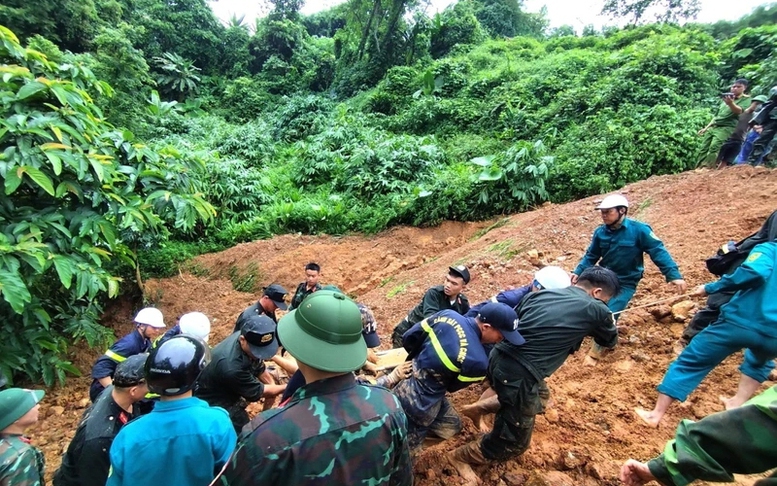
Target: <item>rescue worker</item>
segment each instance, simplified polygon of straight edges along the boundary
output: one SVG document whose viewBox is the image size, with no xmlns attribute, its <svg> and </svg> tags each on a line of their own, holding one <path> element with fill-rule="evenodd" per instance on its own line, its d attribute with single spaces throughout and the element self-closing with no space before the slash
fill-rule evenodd
<svg viewBox="0 0 777 486">
<path fill-rule="evenodd" d="M 212 353 L 213 358 L 200 377 L 195 395 L 212 405 L 226 409 L 237 433 L 250 421 L 246 409 L 247 403 L 259 401 L 261 398 L 272 399 L 284 391 L 286 385 L 266 384 L 273 382 L 267 371 L 263 360 L 271 358 L 278 351 L 278 341 L 276 335 L 276 324 L 266 315 L 256 315 L 245 322 L 241 331 L 235 332 L 213 348 Z"/>
<path fill-rule="evenodd" d="M 681 294 L 687 291 L 687 286 L 680 273 L 678 267 L 664 246 L 663 242 L 657 237 L 649 225 L 627 218 L 629 203 L 623 195 L 611 195 L 604 198 L 596 209 L 600 210 L 603 223 L 595 231 L 590 245 L 571 277 L 573 284 L 585 269 L 597 264 L 610 269 L 615 272 L 619 279 L 622 291 L 610 300 L 608 306 L 612 313 L 618 313 L 627 307 L 644 272 L 644 253 L 648 254 L 669 283 Z M 594 342 L 589 353 L 589 358 L 600 359 L 603 349 Z"/>
<path fill-rule="evenodd" d="M 153 345 L 157 346 L 174 336 L 181 334 L 187 334 L 192 335 L 208 343 L 211 327 L 210 319 L 204 314 L 200 312 L 190 312 L 181 316 L 178 323 L 172 328 L 165 333 L 162 337 L 155 341 Z"/>
<path fill-rule="evenodd" d="M 298 308 L 302 301 L 308 296 L 322 288 L 319 282 L 321 275 L 321 268 L 316 262 L 310 262 L 304 267 L 306 279 L 297 286 L 294 296 L 288 309 L 291 310 Z"/>
<path fill-rule="evenodd" d="M 110 466 L 109 450 L 114 439 L 124 425 L 140 415 L 139 408 L 135 404 L 143 399 L 149 391 L 145 381 L 145 365 L 148 355 L 144 353 L 130 357 L 118 364 L 113 378 L 113 382 L 84 413 L 82 418 L 64 456 L 60 467 L 55 473 L 53 479 L 54 486 L 104 486 L 107 480 Z"/>
<path fill-rule="evenodd" d="M 360 311 L 362 322 L 362 333 L 368 349 L 368 355 L 364 367 L 375 372 L 375 368 L 368 368 L 372 361 L 377 363 L 377 356 L 373 350 L 380 346 L 380 338 L 377 332 L 377 325 L 374 315 L 369 307 L 364 304 L 357 302 L 357 306 Z M 270 359 L 276 364 L 282 367 L 290 377 L 286 387 L 281 397 L 280 403 L 284 404 L 293 394 L 299 388 L 305 384 L 304 377 L 297 367 L 295 363 L 276 354 Z M 373 383 L 390 389 L 410 373 L 406 367 L 397 367 L 391 373 L 379 377 Z M 321 290 L 325 292 L 345 293 L 333 285 L 326 285 Z"/>
<path fill-rule="evenodd" d="M 769 92 L 769 102 L 765 105 L 763 110 L 757 114 L 752 123 L 757 124 L 762 127 L 761 133 L 754 143 L 752 151 L 748 157 L 747 164 L 760 165 L 763 161 L 765 155 L 777 132 L 777 101 L 777 86 L 773 86 Z"/>
<path fill-rule="evenodd" d="M 559 289 L 569 287 L 571 283 L 570 275 L 560 267 L 554 266 L 546 266 L 536 272 L 532 283 L 526 286 L 501 292 L 490 300 L 503 303 L 517 309 L 523 298 L 531 292 L 535 292 L 547 289 Z M 464 406 L 461 410 L 462 415 L 469 417 L 482 432 L 487 432 L 491 429 L 483 421 L 483 415 L 496 413 L 499 407 L 498 398 L 493 388 L 489 387 L 481 396 L 477 402 Z M 539 393 L 543 403 L 547 403 L 550 398 L 550 391 L 543 380 Z M 468 317 L 474 317 L 479 309 L 489 301 L 475 305 L 467 314 Z M 485 345 L 486 350 L 490 354 L 493 345 Z"/>
<path fill-rule="evenodd" d="M 777 242 L 767 242 L 754 247 L 747 259 L 733 274 L 723 276 L 720 280 L 698 287 L 693 294 L 702 296 L 728 290 L 737 291 L 728 304 L 722 307 L 717 321 L 700 332 L 669 367 L 662 382 L 658 387 L 659 395 L 653 411 L 636 409 L 636 413 L 650 426 L 657 427 L 670 405 L 676 400 L 684 401 L 713 368 L 733 353 L 745 348 L 744 362 L 740 368 L 741 376 L 737 392 L 733 397 L 721 399 L 727 409 L 736 408 L 748 400 L 768 377 L 774 366 L 773 360 L 777 355 L 777 289 Z"/>
<path fill-rule="evenodd" d="M 118 364 L 133 355 L 149 352 L 153 341 L 161 334 L 161 330 L 166 328 L 161 310 L 151 307 L 147 307 L 139 311 L 135 317 L 136 329 L 114 343 L 94 364 L 91 375 L 93 379 L 90 389 L 90 400 L 94 403 L 98 396 L 107 386 L 111 384 L 113 375 Z"/>
<path fill-rule="evenodd" d="M 42 452 L 31 444 L 29 439 L 23 435 L 26 429 L 35 424 L 39 417 L 39 403 L 44 395 L 44 391 L 15 388 L 8 388 L 0 392 L 0 484 L 11 486 L 39 486 L 44 484 L 44 478 L 45 460 Z"/>
<path fill-rule="evenodd" d="M 355 303 L 341 293 L 320 291 L 306 298 L 303 305 L 283 317 L 278 324 L 279 337 L 288 351 L 298 362 L 307 384 L 298 390 L 284 407 L 262 412 L 244 429 L 235 452 L 221 475 L 214 483 L 220 485 L 334 485 L 383 484 L 401 486 L 414 484 L 406 436 L 406 419 L 396 398 L 386 389 L 357 383 L 353 371 L 358 370 L 366 360 L 367 348 L 363 338 L 360 313 Z"/>
<path fill-rule="evenodd" d="M 586 336 L 592 336 L 599 345 L 611 348 L 617 344 L 618 332 L 606 303 L 620 291 L 618 279 L 613 270 L 595 266 L 582 271 L 574 285 L 566 288 L 532 293 L 525 297 L 518 309 L 519 331 L 526 341 L 521 347 L 508 342 L 497 343 L 490 356 L 487 377 L 497 394 L 500 407 L 496 414 L 493 428 L 491 432 L 449 453 L 447 459 L 460 475 L 471 483 L 479 481 L 470 465 L 486 464 L 492 461 L 506 461 L 523 453 L 529 446 L 536 414 L 542 411 L 540 391 L 543 382 L 561 366 L 569 355 L 578 350 Z"/>
<path fill-rule="evenodd" d="M 496 302 L 505 304 L 514 309 L 517 308 L 521 301 L 528 293 L 546 289 L 554 289 L 567 287 L 572 284 L 569 274 L 561 268 L 557 266 L 547 266 L 535 272 L 533 282 L 527 285 L 517 288 L 505 290 L 488 300 L 471 307 L 469 311 L 464 314 L 467 317 L 476 317 L 482 307 L 490 302 Z"/>
<path fill-rule="evenodd" d="M 142 416 L 123 427 L 114 440 L 110 450 L 111 467 L 106 486 L 136 485 L 140 483 L 151 485 L 176 485 L 189 486 L 209 484 L 225 464 L 234 449 L 237 438 L 226 412 L 192 396 L 192 391 L 198 377 L 210 360 L 210 351 L 204 342 L 192 336 L 180 335 L 172 338 L 151 351 L 145 365 L 145 375 L 149 390 L 161 397 L 152 412 Z"/>
<path fill-rule="evenodd" d="M 718 319 L 721 307 L 730 301 L 736 291 L 717 291 L 708 297 L 706 306 L 697 312 L 686 327 L 676 347 L 676 355 L 680 353 L 699 332 Z M 744 261 L 755 246 L 759 244 L 771 241 L 777 241 L 777 211 L 773 211 L 758 231 L 734 245 L 733 249 L 727 244 L 722 247 L 727 251 L 737 251 L 737 258 L 731 262 L 729 266 L 723 273 L 724 275 L 733 273 Z"/>
<path fill-rule="evenodd" d="M 264 315 L 270 318 L 273 322 L 277 322 L 275 311 L 278 309 L 283 310 L 287 310 L 288 306 L 285 302 L 287 292 L 285 288 L 277 284 L 271 284 L 263 289 L 263 295 L 258 301 L 244 310 L 237 319 L 233 331 L 234 332 L 240 331 L 245 322 L 255 316 Z"/>
<path fill-rule="evenodd" d="M 451 310 L 443 310 L 417 323 L 404 334 L 404 346 L 413 362 L 412 376 L 399 383 L 393 390 L 408 418 L 408 442 L 412 451 L 420 447 L 430 433 L 430 442 L 448 439 L 461 431 L 461 419 L 446 398 L 446 392 L 454 392 L 485 379 L 488 363 L 488 355 L 482 344 L 493 344 L 505 340 L 519 347 L 525 341 L 516 330 L 518 324 L 516 312 L 507 305 L 499 303 L 489 303 L 482 307 L 476 318 L 465 317 Z"/>
<path fill-rule="evenodd" d="M 451 266 L 444 284 L 429 288 L 425 293 L 421 301 L 394 329 L 392 335 L 392 344 L 394 348 L 402 347 L 404 333 L 416 323 L 442 310 L 452 310 L 462 315 L 466 314 L 470 308 L 468 298 L 462 293 L 465 289 L 470 280 L 470 273 L 465 265 Z"/>
<path fill-rule="evenodd" d="M 627 486 L 640 486 L 654 480 L 664 485 L 686 485 L 697 479 L 714 482 L 734 482 L 734 474 L 749 474 L 766 472 L 777 467 L 777 450 L 774 445 L 777 434 L 777 387 L 773 387 L 749 401 L 742 407 L 710 415 L 697 422 L 683 420 L 678 427 L 675 438 L 667 443 L 663 453 L 645 464 L 631 459 L 621 467 L 620 479 Z M 754 486 L 773 485 L 777 475 L 773 472 L 770 476 L 755 481 Z"/>
</svg>

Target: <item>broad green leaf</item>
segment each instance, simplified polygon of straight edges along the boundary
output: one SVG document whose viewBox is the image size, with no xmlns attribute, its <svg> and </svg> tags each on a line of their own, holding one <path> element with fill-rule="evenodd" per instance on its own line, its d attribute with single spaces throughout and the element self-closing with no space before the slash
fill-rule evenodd
<svg viewBox="0 0 777 486">
<path fill-rule="evenodd" d="M 12 169 L 7 172 L 5 179 L 5 194 L 9 195 L 13 194 L 20 185 L 22 181 L 21 177 L 17 173 L 16 169 Z"/>
<path fill-rule="evenodd" d="M 0 270 L 0 293 L 2 293 L 4 300 L 10 304 L 12 308 L 17 314 L 21 314 L 24 310 L 24 304 L 31 302 L 31 297 L 30 292 L 17 271 L 9 271 L 7 268 Z"/>
<path fill-rule="evenodd" d="M 38 81 L 34 81 L 24 85 L 17 93 L 17 100 L 23 100 L 32 96 L 48 88 L 46 85 Z"/>
<path fill-rule="evenodd" d="M 75 267 L 71 260 L 68 257 L 57 255 L 53 259 L 55 268 L 62 284 L 67 289 L 69 289 L 72 283 L 72 279 Z"/>
<path fill-rule="evenodd" d="M 493 168 L 489 169 L 486 169 L 481 172 L 478 177 L 478 180 L 483 181 L 496 181 L 502 178 L 503 173 L 502 173 L 501 169 L 497 168 Z"/>
<path fill-rule="evenodd" d="M 495 155 L 487 155 L 489 156 L 478 157 L 471 159 L 470 162 L 476 165 L 478 165 L 484 167 L 488 166 L 491 164 L 495 157 Z"/>
<path fill-rule="evenodd" d="M 51 179 L 39 169 L 30 166 L 26 166 L 18 169 L 24 169 L 24 172 L 39 186 L 52 196 L 56 195 L 54 189 Z"/>
<path fill-rule="evenodd" d="M 54 174 L 58 176 L 62 173 L 62 160 L 57 155 L 50 152 L 44 152 L 47 158 L 51 163 Z"/>
</svg>

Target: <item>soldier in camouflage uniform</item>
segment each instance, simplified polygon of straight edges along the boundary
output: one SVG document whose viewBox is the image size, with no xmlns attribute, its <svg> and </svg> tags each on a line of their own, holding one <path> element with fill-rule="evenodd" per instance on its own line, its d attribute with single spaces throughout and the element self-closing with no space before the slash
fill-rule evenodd
<svg viewBox="0 0 777 486">
<path fill-rule="evenodd" d="M 366 360 L 367 347 L 362 336 L 361 316 L 356 304 L 341 293 L 321 290 L 306 298 L 300 308 L 292 311 L 281 319 L 278 326 L 279 337 L 290 354 L 297 359 L 307 384 L 295 392 L 288 404 L 281 408 L 263 412 L 244 428 L 236 450 L 214 485 L 353 485 L 360 484 L 383 485 L 412 485 L 413 479 L 409 451 L 406 440 L 406 418 L 394 396 L 386 389 L 356 383 L 353 371 L 360 368 Z"/>
<path fill-rule="evenodd" d="M 42 390 L 29 390 L 17 388 L 10 388 L 0 392 L 0 486 L 38 486 L 44 484 L 44 458 L 42 453 L 36 448 L 31 445 L 29 439 L 23 436 L 24 430 L 38 421 L 39 402 L 45 394 Z"/>
<path fill-rule="evenodd" d="M 733 474 L 745 474 L 760 473 L 777 467 L 777 449 L 774 444 L 777 433 L 777 387 L 772 387 L 761 395 L 754 398 L 741 407 L 711 415 L 697 422 L 685 420 L 680 423 L 674 440 L 668 442 L 662 454 L 645 464 L 630 459 L 622 466 L 620 480 L 628 486 L 640 486 L 654 480 L 666 485 L 685 485 L 697 480 L 716 482 L 734 482 Z M 769 477 L 755 482 L 755 486 L 775 484 L 776 473 Z"/>
</svg>

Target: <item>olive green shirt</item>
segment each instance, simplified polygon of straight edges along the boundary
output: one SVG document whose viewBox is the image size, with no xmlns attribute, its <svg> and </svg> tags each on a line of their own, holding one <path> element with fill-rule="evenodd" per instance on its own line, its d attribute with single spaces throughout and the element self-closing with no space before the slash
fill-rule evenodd
<svg viewBox="0 0 777 486">
<path fill-rule="evenodd" d="M 731 109 L 725 102 L 721 102 L 713 120 L 713 126 L 718 127 L 726 127 L 735 128 L 739 119 L 740 114 L 734 113 Z M 746 110 L 750 105 L 752 101 L 751 97 L 748 95 L 744 95 L 734 101 L 735 104 L 744 110 Z"/>
</svg>

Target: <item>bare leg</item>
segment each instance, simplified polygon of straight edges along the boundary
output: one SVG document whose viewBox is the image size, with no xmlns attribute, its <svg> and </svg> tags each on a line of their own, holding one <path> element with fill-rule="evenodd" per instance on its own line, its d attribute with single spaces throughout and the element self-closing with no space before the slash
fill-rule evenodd
<svg viewBox="0 0 777 486">
<path fill-rule="evenodd" d="M 485 414 L 494 413 L 499 409 L 499 405 L 498 398 L 493 388 L 488 388 L 481 396 L 478 401 L 462 408 L 461 413 L 472 420 L 476 427 L 482 432 L 489 432 L 490 428 L 484 423 L 483 417 Z"/>
<path fill-rule="evenodd" d="M 675 400 L 675 399 L 666 395 L 659 393 L 654 409 L 651 412 L 643 409 L 635 409 L 636 414 L 649 426 L 657 428 L 661 420 L 670 406 Z"/>
<path fill-rule="evenodd" d="M 483 483 L 471 467 L 472 463 L 476 465 L 485 464 L 489 462 L 483 455 L 480 449 L 480 439 L 476 439 L 446 454 L 445 457 L 451 465 L 456 471 L 465 481 L 465 486 L 474 486 Z"/>
<path fill-rule="evenodd" d="M 737 392 L 735 396 L 728 398 L 721 396 L 720 399 L 724 404 L 727 411 L 739 407 L 752 397 L 754 393 L 759 389 L 760 383 L 756 380 L 743 374 L 742 373 Z"/>
</svg>

